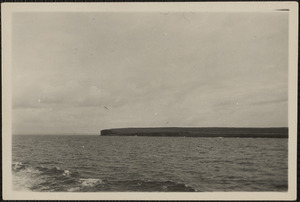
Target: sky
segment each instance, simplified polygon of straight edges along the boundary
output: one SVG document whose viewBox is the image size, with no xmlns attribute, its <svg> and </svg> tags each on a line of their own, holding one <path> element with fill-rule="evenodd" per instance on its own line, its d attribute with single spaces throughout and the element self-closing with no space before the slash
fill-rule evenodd
<svg viewBox="0 0 300 202">
<path fill-rule="evenodd" d="M 115 13 L 111 12 L 87 13 L 17 13 L 13 15 L 12 34 L 12 134 L 99 134 L 100 130 L 110 128 L 137 127 L 287 127 L 288 121 L 288 14 L 284 12 L 212 13 L 207 12 L 165 13 L 156 12 L 142 13 Z"/>
</svg>

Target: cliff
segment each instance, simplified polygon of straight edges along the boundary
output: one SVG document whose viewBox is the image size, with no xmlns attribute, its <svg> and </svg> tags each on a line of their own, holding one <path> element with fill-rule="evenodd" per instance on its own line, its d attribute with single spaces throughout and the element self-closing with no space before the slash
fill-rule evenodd
<svg viewBox="0 0 300 202">
<path fill-rule="evenodd" d="M 191 137 L 230 137 L 251 138 L 288 138 L 288 128 L 284 127 L 280 128 L 244 128 L 210 127 L 188 128 L 180 127 L 162 127 L 160 128 L 126 128 L 106 129 L 101 131 L 101 136 L 169 136 L 174 137 L 178 136 Z"/>
</svg>

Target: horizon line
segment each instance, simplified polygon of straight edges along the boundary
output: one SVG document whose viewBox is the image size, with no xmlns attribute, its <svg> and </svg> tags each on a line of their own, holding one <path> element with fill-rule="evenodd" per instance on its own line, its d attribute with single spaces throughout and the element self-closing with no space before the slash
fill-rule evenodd
<svg viewBox="0 0 300 202">
<path fill-rule="evenodd" d="M 120 129 L 142 129 L 159 128 L 242 128 L 247 129 L 254 128 L 252 129 L 257 128 L 261 129 L 268 128 L 286 128 L 288 129 L 290 127 L 286 126 L 280 126 L 272 127 L 274 126 L 266 127 L 232 127 L 228 126 L 222 127 L 219 126 L 215 127 L 211 126 L 213 127 L 131 127 L 117 128 L 113 128 L 99 129 L 97 132 L 93 133 L 70 133 L 72 132 L 66 133 L 11 133 L 11 135 L 99 135 L 99 131 L 100 132 L 103 130 Z"/>
</svg>

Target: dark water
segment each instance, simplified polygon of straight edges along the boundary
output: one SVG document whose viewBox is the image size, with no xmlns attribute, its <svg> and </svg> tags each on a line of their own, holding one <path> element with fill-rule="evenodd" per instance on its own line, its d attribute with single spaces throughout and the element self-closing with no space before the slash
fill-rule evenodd
<svg viewBox="0 0 300 202">
<path fill-rule="evenodd" d="M 13 136 L 13 166 L 13 190 L 51 191 L 78 191 L 82 192 L 111 191 L 174 191 L 178 192 L 191 191 L 207 192 L 212 191 L 287 191 L 288 187 L 287 175 L 288 139 L 266 138 L 195 138 L 173 137 L 123 137 L 117 136 L 113 137 L 107 136 L 29 136 Z"/>
</svg>

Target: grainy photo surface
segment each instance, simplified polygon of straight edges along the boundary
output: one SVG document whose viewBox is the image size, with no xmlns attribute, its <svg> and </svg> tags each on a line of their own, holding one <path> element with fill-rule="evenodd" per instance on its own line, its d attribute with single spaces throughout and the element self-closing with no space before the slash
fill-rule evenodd
<svg viewBox="0 0 300 202">
<path fill-rule="evenodd" d="M 148 194 L 170 192 L 190 193 L 223 192 L 272 192 L 282 194 L 289 194 L 289 148 L 291 133 L 289 107 L 290 54 L 289 49 L 289 10 L 277 10 L 242 12 L 214 12 L 186 10 L 171 11 L 158 9 L 150 12 L 133 11 L 65 12 L 54 10 L 47 12 L 12 12 L 10 16 L 10 44 L 11 122 L 11 152 L 10 156 L 11 190 L 16 193 L 111 193 L 144 192 Z"/>
</svg>

